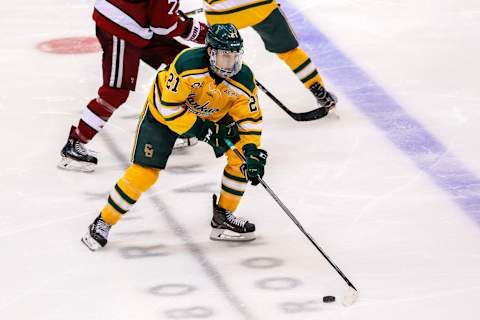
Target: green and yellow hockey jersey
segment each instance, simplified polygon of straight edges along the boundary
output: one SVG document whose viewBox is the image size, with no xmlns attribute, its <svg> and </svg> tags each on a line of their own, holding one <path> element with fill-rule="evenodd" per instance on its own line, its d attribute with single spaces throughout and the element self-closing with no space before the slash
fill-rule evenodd
<svg viewBox="0 0 480 320">
<path fill-rule="evenodd" d="M 243 64 L 241 71 L 236 75 L 230 78 L 224 79 L 216 77 L 209 72 L 209 58 L 206 48 L 187 49 L 180 53 L 168 68 L 158 73 L 150 91 L 147 102 L 149 109 L 157 121 L 168 126 L 173 131 L 181 135 L 188 132 L 194 125 L 198 117 L 216 122 L 229 114 L 238 125 L 241 139 L 237 147 L 250 143 L 259 146 L 262 127 L 262 113 L 258 104 L 257 93 L 254 76 L 249 67 Z"/>
<path fill-rule="evenodd" d="M 269 14 L 279 6 L 275 0 L 203 0 L 204 8 L 206 17 L 209 24 L 230 23 L 234 24 L 239 29 L 258 24 L 267 18 Z"/>
</svg>

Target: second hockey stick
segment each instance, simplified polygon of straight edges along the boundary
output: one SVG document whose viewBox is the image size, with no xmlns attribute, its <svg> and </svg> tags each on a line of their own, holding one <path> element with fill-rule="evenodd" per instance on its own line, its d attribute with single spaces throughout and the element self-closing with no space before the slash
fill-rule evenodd
<svg viewBox="0 0 480 320">
<path fill-rule="evenodd" d="M 184 12 L 180 11 L 178 12 L 186 16 L 191 16 L 202 12 L 205 10 L 202 8 L 197 8 L 199 9 L 195 9 L 184 13 Z"/>
<path fill-rule="evenodd" d="M 293 214 L 283 203 L 273 191 L 262 178 L 258 177 L 261 184 L 277 203 L 288 216 L 295 224 L 299 229 L 323 256 L 327 261 L 343 279 L 349 287 L 349 291 L 347 293 L 343 298 L 342 304 L 348 306 L 352 304 L 358 299 L 358 292 L 356 288 L 340 269 L 326 254 L 314 239 L 303 227 Z M 233 143 L 226 138 L 225 141 L 229 148 L 236 154 L 239 159 L 245 163 L 246 159 L 239 150 L 235 147 Z"/>
<path fill-rule="evenodd" d="M 257 80 L 256 81 L 256 85 L 273 101 L 292 118 L 297 121 L 310 121 L 322 118 L 326 116 L 328 112 L 325 107 L 320 107 L 310 111 L 298 113 L 292 111 L 287 107 Z"/>
</svg>

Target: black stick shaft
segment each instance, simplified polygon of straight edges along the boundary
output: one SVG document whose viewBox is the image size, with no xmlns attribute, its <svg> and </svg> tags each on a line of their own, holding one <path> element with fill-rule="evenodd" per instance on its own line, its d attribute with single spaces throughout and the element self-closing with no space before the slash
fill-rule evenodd
<svg viewBox="0 0 480 320">
<path fill-rule="evenodd" d="M 275 96 L 268 90 L 257 80 L 256 81 L 256 85 L 273 101 L 282 109 L 289 114 L 291 114 L 291 111 Z"/>
<path fill-rule="evenodd" d="M 303 227 L 293 214 L 283 203 L 274 192 L 263 179 L 259 177 L 259 180 L 262 185 L 277 203 L 289 217 L 296 225 L 299 229 L 322 255 L 350 287 L 357 291 L 356 287 L 350 281 L 341 270 L 328 256 L 322 249 L 314 239 Z M 242 154 L 233 144 L 230 140 L 225 140 L 230 149 L 244 162 L 246 161 L 245 157 Z"/>
<path fill-rule="evenodd" d="M 318 119 L 325 117 L 328 113 L 325 108 L 321 107 L 305 112 L 294 112 L 286 106 L 274 95 L 262 84 L 256 79 L 256 85 L 279 107 L 283 110 L 292 118 L 297 121 L 310 121 Z"/>
</svg>

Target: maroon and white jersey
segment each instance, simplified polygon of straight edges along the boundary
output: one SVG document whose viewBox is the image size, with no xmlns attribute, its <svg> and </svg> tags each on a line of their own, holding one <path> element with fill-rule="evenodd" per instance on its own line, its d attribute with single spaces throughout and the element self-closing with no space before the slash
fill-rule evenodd
<svg viewBox="0 0 480 320">
<path fill-rule="evenodd" d="M 130 42 L 134 45 L 139 47 L 143 47 L 147 46 L 154 33 L 162 36 L 173 37 L 183 35 L 186 31 L 187 23 L 179 17 L 178 12 L 179 4 L 179 0 L 96 0 L 94 7 L 93 19 L 99 27 L 116 36 Z"/>
</svg>

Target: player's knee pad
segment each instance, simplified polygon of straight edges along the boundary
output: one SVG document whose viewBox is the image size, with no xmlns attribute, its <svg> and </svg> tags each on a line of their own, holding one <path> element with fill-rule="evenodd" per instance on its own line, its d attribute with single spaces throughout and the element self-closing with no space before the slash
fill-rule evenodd
<svg viewBox="0 0 480 320">
<path fill-rule="evenodd" d="M 124 175 L 122 179 L 122 184 L 125 184 L 125 187 L 138 194 L 138 197 L 142 193 L 148 190 L 157 180 L 159 175 L 160 169 L 146 167 L 136 164 L 132 164 L 127 170 Z"/>
<path fill-rule="evenodd" d="M 124 103 L 125 103 L 129 95 L 129 89 L 114 88 L 104 85 L 98 89 L 98 98 L 101 99 L 101 103 L 107 108 L 111 108 L 112 112 Z"/>
</svg>

